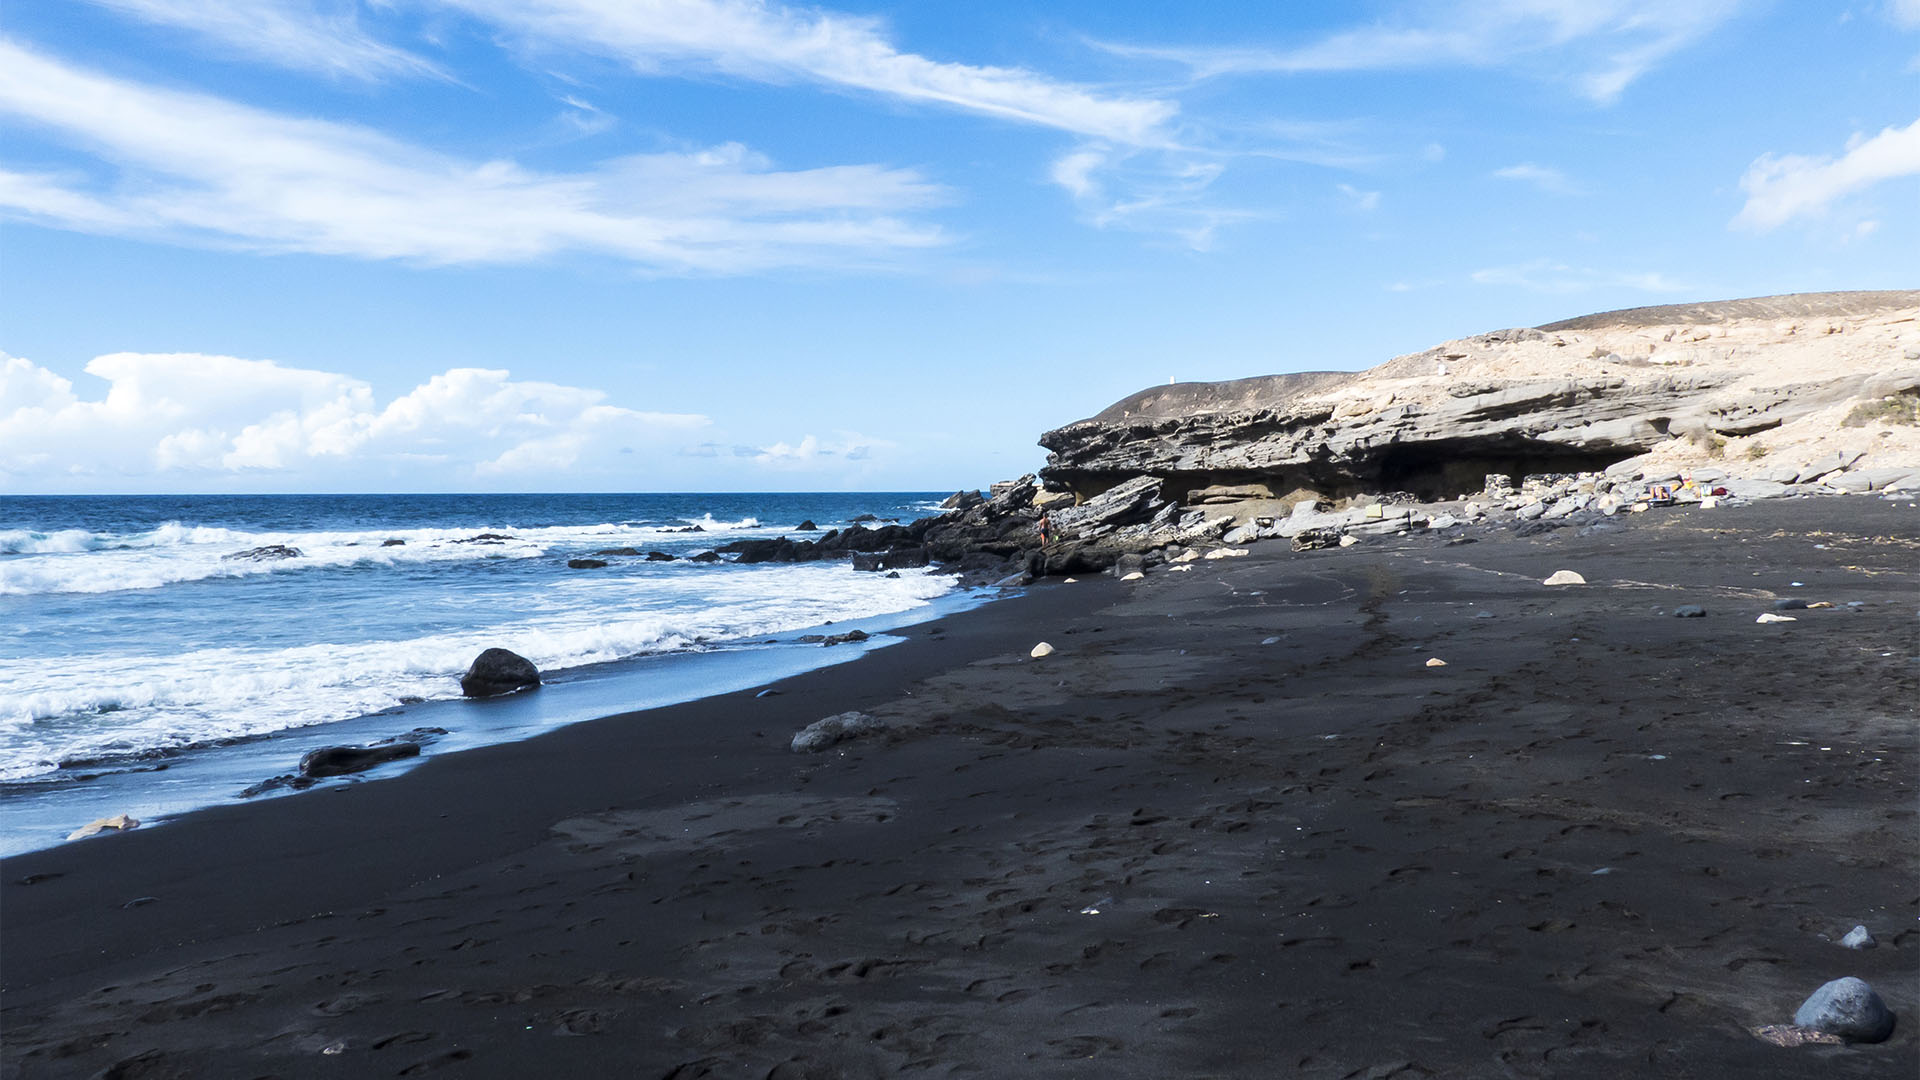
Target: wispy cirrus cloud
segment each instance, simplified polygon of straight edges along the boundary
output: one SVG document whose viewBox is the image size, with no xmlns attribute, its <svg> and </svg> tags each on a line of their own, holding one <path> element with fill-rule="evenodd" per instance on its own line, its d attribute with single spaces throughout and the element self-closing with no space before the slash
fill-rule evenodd
<svg viewBox="0 0 1920 1080">
<path fill-rule="evenodd" d="M 1494 68 L 1523 67 L 1550 59 L 1554 79 L 1569 71 L 1576 91 L 1599 104 L 1612 102 L 1633 82 L 1669 56 L 1713 32 L 1736 13 L 1741 0 L 1693 0 L 1684 4 L 1663 0 L 1486 0 L 1472 4 L 1404 3 L 1394 16 L 1295 45 L 1167 47 L 1099 43 L 1101 47 L 1120 55 L 1169 61 L 1186 67 L 1196 79 L 1260 73 L 1292 74 L 1413 69 L 1452 66 Z"/>
<path fill-rule="evenodd" d="M 613 58 L 646 75 L 698 70 L 763 82 L 786 83 L 798 80 L 878 94 L 903 101 L 948 107 L 1133 145 L 1158 145 L 1170 140 L 1167 125 L 1179 108 L 1170 100 L 1107 92 L 1021 69 L 938 60 L 898 48 L 875 18 L 798 8 L 761 0 L 440 0 L 534 43 Z"/>
<path fill-rule="evenodd" d="M 0 476 L 71 489 L 165 475 L 277 474 L 310 482 L 323 475 L 399 475 L 412 482 L 519 476 L 544 478 L 592 459 L 606 461 L 629 443 L 670 439 L 709 424 L 707 416 L 641 411 L 609 404 L 602 391 L 514 378 L 505 369 L 453 368 L 382 404 L 367 383 L 343 374 L 219 355 L 116 353 L 90 360 L 84 371 L 105 383 L 97 396 L 77 393 L 72 382 L 26 359 L 0 354 Z"/>
<path fill-rule="evenodd" d="M 447 74 L 436 64 L 416 54 L 378 40 L 360 27 L 352 4 L 324 12 L 304 0 L 88 0 L 94 4 L 147 23 L 180 29 L 211 43 L 279 66 L 326 75 L 373 81 L 394 77 L 430 75 L 444 78 Z"/>
<path fill-rule="evenodd" d="M 1472 273 L 1469 277 L 1475 284 L 1523 288 L 1530 291 L 1557 294 L 1576 294 L 1602 289 L 1628 289 L 1648 292 L 1677 294 L 1688 292 L 1691 287 L 1656 271 L 1621 272 L 1574 266 L 1549 259 L 1538 259 L 1523 263 L 1481 269 Z"/>
<path fill-rule="evenodd" d="M 1888 127 L 1871 137 L 1858 133 L 1848 141 L 1846 151 L 1838 157 L 1766 154 L 1753 162 L 1739 183 L 1748 198 L 1732 225 L 1765 232 L 1797 218 L 1822 216 L 1839 200 L 1884 182 L 1920 175 L 1920 118 L 1904 128 Z"/>
<path fill-rule="evenodd" d="M 0 170 L 0 214 L 82 231 L 199 242 L 271 252 L 303 252 L 441 264 L 519 262 L 570 251 L 606 255 L 661 272 L 735 273 L 787 266 L 872 265 L 945 242 L 941 229 L 900 216 L 946 201 L 946 193 L 913 170 L 854 165 L 785 172 L 740 145 L 616 158 L 584 173 L 541 173 L 507 161 L 472 161 L 441 154 L 357 126 L 290 117 L 208 96 L 154 87 L 84 70 L 0 38 L 0 118 L 13 117 L 91 155 L 103 176 Z"/>
<path fill-rule="evenodd" d="M 1491 175 L 1496 178 L 1526 183 L 1550 193 L 1559 194 L 1579 194 L 1582 190 L 1561 171 L 1552 167 L 1526 162 L 1494 170 Z"/>
</svg>

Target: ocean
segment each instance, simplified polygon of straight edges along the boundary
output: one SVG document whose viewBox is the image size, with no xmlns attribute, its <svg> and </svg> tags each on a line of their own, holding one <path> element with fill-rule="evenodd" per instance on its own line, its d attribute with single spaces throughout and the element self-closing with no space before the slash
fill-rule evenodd
<svg viewBox="0 0 1920 1080">
<path fill-rule="evenodd" d="M 165 815 L 233 799 L 252 782 L 291 771 L 305 747 L 392 737 L 420 727 L 447 729 L 429 738 L 428 753 L 524 737 L 563 723 L 744 687 L 886 645 L 885 631 L 970 602 L 949 576 L 912 569 L 895 575 L 854 571 L 847 562 L 739 565 L 686 558 L 737 539 L 793 535 L 809 519 L 823 532 L 866 518 L 907 521 L 933 513 L 944 493 L 783 494 L 166 496 L 0 497 L 0 854 L 46 846 L 96 812 Z M 461 701 L 457 677 L 482 649 L 498 646 L 523 654 L 541 669 L 548 684 L 507 706 Z M 866 644 L 826 648 L 793 640 L 828 625 L 878 634 Z M 570 569 L 568 561 L 623 547 L 675 556 L 671 561 L 607 554 L 605 568 Z M 242 556 L 262 548 L 298 551 L 285 557 Z"/>
</svg>

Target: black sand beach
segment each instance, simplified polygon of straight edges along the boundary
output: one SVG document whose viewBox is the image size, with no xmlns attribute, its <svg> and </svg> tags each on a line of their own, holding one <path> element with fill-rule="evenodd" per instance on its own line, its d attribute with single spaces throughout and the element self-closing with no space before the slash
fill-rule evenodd
<svg viewBox="0 0 1920 1080">
<path fill-rule="evenodd" d="M 6 860 L 0 871 L 0 985 L 6 1077 L 869 1077 L 911 1075 L 1114 1077 L 1912 1077 L 1920 1063 L 1920 841 L 1915 802 L 1920 519 L 1912 508 L 1864 496 L 1662 511 L 1524 538 L 1493 530 L 1464 545 L 1431 534 L 1296 555 L 1279 542 L 1135 581 L 1059 584 L 909 631 L 910 642 L 778 684 L 779 696 L 735 693 L 434 759 L 400 779 L 342 785 Z M 1786 1021 L 1814 987 L 1845 974 L 1868 979 L 1900 1017 L 1891 1041 L 1873 1046 L 1772 1047 L 1747 1029 Z M 797 728 L 848 708 L 872 711 L 894 730 L 813 756 L 787 750 Z M 1755 624 L 1780 598 L 1833 602 L 1777 624 Z M 1838 944 L 1857 922 L 1880 940 L 1871 951 Z M 1560 568 L 1584 574 L 1587 585 L 1542 586 Z"/>
</svg>

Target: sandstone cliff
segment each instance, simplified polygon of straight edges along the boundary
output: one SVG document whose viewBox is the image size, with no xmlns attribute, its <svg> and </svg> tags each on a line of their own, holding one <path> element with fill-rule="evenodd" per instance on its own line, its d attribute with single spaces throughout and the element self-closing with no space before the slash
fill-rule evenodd
<svg viewBox="0 0 1920 1080">
<path fill-rule="evenodd" d="M 1920 467 L 1920 290 L 1807 294 L 1606 312 L 1535 328 L 1495 331 L 1402 356 L 1361 373 L 1308 372 L 1213 383 L 1178 384 L 1142 391 L 1089 418 L 1044 434 L 1046 487 L 1087 499 L 1138 476 L 1158 477 L 1174 502 L 1200 489 L 1232 484 L 1251 496 L 1345 496 L 1364 492 L 1407 491 L 1431 500 L 1480 491 L 1487 476 L 1599 471 L 1636 457 L 1655 467 L 1712 464 L 1729 475 L 1791 479 L 1811 463 L 1841 450 L 1859 470 Z"/>
</svg>

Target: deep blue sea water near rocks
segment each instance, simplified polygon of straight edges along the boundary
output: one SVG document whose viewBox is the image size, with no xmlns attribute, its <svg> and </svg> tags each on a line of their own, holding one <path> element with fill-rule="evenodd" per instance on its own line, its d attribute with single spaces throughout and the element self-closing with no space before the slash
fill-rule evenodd
<svg viewBox="0 0 1920 1080">
<path fill-rule="evenodd" d="M 562 723 L 744 687 L 885 645 L 884 631 L 974 602 L 946 576 L 912 570 L 895 577 L 853 570 L 846 562 L 770 565 L 690 562 L 686 557 L 737 539 L 790 535 L 807 519 L 828 531 L 863 515 L 907 521 L 930 513 L 944 493 L 763 494 L 0 497 L 0 854 L 46 846 L 88 819 L 124 812 L 151 817 L 229 800 L 260 778 L 290 771 L 304 747 L 387 738 L 421 726 L 448 728 L 428 752 L 524 737 Z M 459 700 L 458 675 L 479 651 L 495 645 L 527 655 L 549 678 L 540 691 L 485 705 Z M 825 649 L 793 640 L 824 625 L 882 633 L 873 643 Z M 672 554 L 674 561 L 603 555 L 607 567 L 575 570 L 567 562 L 615 547 Z M 292 557 L 233 557 L 274 546 L 299 551 Z"/>
</svg>

